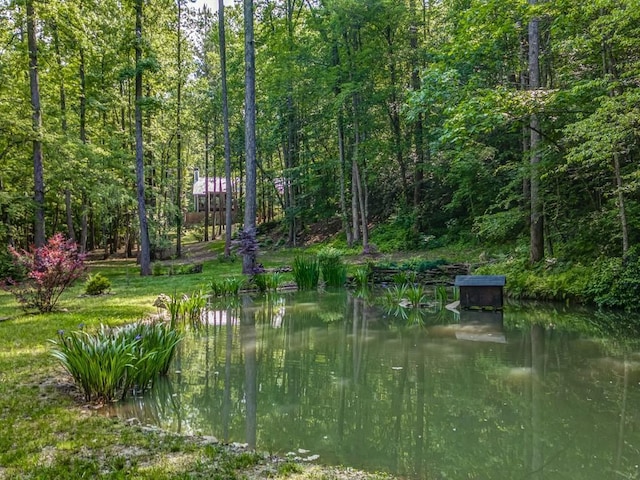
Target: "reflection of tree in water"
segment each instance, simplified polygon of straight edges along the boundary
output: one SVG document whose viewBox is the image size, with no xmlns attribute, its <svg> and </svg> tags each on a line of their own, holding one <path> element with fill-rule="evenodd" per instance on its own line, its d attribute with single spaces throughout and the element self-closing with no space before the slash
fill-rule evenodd
<svg viewBox="0 0 640 480">
<path fill-rule="evenodd" d="M 618 349 L 608 340 L 595 340 L 582 312 L 572 319 L 560 309 L 548 313 L 523 309 L 505 313 L 505 344 L 456 339 L 456 324 L 416 326 L 386 320 L 363 299 L 308 293 L 299 296 L 257 297 L 251 305 L 222 313 L 205 331 L 187 338 L 181 355 L 182 369 L 180 397 L 166 391 L 145 407 L 168 426 L 183 424 L 183 431 L 197 431 L 222 436 L 228 441 L 255 441 L 259 448 L 274 451 L 305 449 L 320 455 L 321 461 L 392 471 L 410 478 L 605 478 L 613 469 L 629 473 L 638 454 L 640 423 L 636 410 L 628 407 L 640 401 L 633 353 L 627 348 Z"/>
</svg>

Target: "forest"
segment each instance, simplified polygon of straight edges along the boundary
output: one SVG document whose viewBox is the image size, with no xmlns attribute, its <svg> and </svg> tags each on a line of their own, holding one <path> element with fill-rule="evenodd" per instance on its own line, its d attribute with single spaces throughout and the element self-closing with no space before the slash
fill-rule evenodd
<svg viewBox="0 0 640 480">
<path fill-rule="evenodd" d="M 256 223 L 280 229 L 284 244 L 294 246 L 311 224 L 336 225 L 346 245 L 385 250 L 411 250 L 458 244 L 511 251 L 530 264 L 564 262 L 625 266 L 624 259 L 635 258 L 640 212 L 638 205 L 640 102 L 640 3 L 632 0 L 556 0 L 251 0 L 224 8 L 222 17 L 214 4 L 196 9 L 186 0 L 80 0 L 69 2 L 4 0 L 0 1 L 0 245 L 25 246 L 59 231 L 78 242 L 83 250 L 134 251 L 140 235 L 139 194 L 136 182 L 136 158 L 143 162 L 143 200 L 152 253 L 174 245 L 179 256 L 185 214 L 193 209 L 192 180 L 196 168 L 203 176 L 224 177 L 226 156 L 240 210 L 245 206 L 245 33 L 243 7 L 252 6 L 255 25 Z"/>
</svg>

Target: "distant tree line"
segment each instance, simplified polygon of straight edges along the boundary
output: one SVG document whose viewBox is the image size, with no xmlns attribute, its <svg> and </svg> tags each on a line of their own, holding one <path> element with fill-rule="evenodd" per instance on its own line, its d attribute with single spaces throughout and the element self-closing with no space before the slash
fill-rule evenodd
<svg viewBox="0 0 640 480">
<path fill-rule="evenodd" d="M 523 247 L 534 264 L 549 255 L 575 258 L 624 257 L 639 238 L 640 10 L 632 1 L 398 0 L 255 0 L 256 221 L 279 221 L 291 246 L 311 223 L 339 219 L 347 243 L 368 250 L 372 225 L 388 233 L 397 249 L 462 241 Z M 241 202 L 246 192 L 244 18 L 242 4 L 226 9 L 225 83 L 222 79 L 218 12 L 192 10 L 184 0 L 88 0 L 64 2 L 22 1 L 0 2 L 0 236 L 3 245 L 28 246 L 61 231 L 84 249 L 126 250 L 133 255 L 147 228 L 151 255 L 176 237 L 179 256 L 183 213 L 189 209 L 191 173 L 196 166 L 208 176 L 225 176 L 225 136 L 231 168 Z M 228 93 L 228 115 L 223 115 L 222 86 Z M 143 195 L 144 217 L 139 214 L 139 195 Z"/>
</svg>

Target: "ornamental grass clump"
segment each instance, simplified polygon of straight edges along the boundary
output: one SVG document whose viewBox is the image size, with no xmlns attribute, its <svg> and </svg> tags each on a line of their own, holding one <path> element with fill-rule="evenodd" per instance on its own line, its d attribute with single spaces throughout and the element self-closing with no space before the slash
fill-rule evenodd
<svg viewBox="0 0 640 480">
<path fill-rule="evenodd" d="M 155 378 L 167 372 L 176 347 L 182 338 L 182 334 L 166 322 L 140 322 L 120 328 L 113 328 L 103 325 L 94 334 L 81 330 L 69 332 L 59 331 L 57 340 L 51 340 L 54 346 L 52 354 L 70 374 L 83 393 L 87 401 L 112 401 L 126 396 L 130 391 L 139 392 L 150 388 Z"/>
<path fill-rule="evenodd" d="M 272 273 L 263 273 L 257 274 L 252 277 L 252 281 L 253 283 L 260 293 L 273 292 L 277 291 L 280 286 L 282 282 L 282 274 L 278 272 L 274 272 Z"/>
<path fill-rule="evenodd" d="M 318 260 L 315 258 L 311 258 L 303 256 L 296 256 L 293 263 L 292 270 L 294 280 L 299 290 L 311 290 L 317 288 L 320 276 L 320 270 Z"/>
<path fill-rule="evenodd" d="M 347 269 L 343 259 L 343 252 L 333 247 L 327 247 L 320 250 L 318 254 L 318 261 L 324 282 L 328 287 L 341 287 L 345 285 L 347 274 Z"/>
<path fill-rule="evenodd" d="M 245 285 L 246 281 L 244 277 L 227 277 L 223 279 L 212 279 L 209 283 L 209 288 L 214 297 L 232 296 L 236 296 Z"/>
</svg>

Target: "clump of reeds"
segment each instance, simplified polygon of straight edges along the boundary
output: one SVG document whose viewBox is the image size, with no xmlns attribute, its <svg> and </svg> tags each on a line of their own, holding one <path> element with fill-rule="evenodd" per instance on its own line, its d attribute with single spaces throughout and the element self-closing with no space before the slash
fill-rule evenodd
<svg viewBox="0 0 640 480">
<path fill-rule="evenodd" d="M 278 291 L 277 290 L 280 286 L 282 282 L 282 274 L 279 272 L 275 272 L 271 273 L 262 273 L 254 275 L 252 279 L 253 283 L 258 290 L 261 293 Z"/>
<path fill-rule="evenodd" d="M 311 290 L 317 288 L 320 276 L 320 271 L 318 259 L 304 256 L 295 256 L 292 269 L 294 280 L 299 290 Z"/>
<path fill-rule="evenodd" d="M 246 279 L 243 277 L 226 277 L 222 279 L 213 279 L 208 283 L 213 296 L 218 297 L 239 295 L 240 290 L 246 285 Z"/>
<path fill-rule="evenodd" d="M 341 287 L 345 285 L 347 274 L 347 269 L 343 259 L 343 252 L 333 247 L 326 247 L 321 249 L 317 256 L 319 265 L 325 284 L 330 287 Z"/>
<path fill-rule="evenodd" d="M 52 354 L 71 375 L 88 401 L 109 401 L 125 397 L 130 391 L 139 392 L 150 388 L 155 378 L 166 373 L 177 345 L 182 340 L 182 333 L 170 323 L 161 321 L 147 322 L 142 321 L 125 327 L 113 328 L 103 325 L 93 334 L 82 329 L 69 332 L 59 331 L 57 340 L 52 340 L 54 347 Z"/>
</svg>

